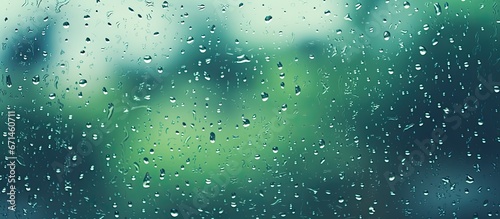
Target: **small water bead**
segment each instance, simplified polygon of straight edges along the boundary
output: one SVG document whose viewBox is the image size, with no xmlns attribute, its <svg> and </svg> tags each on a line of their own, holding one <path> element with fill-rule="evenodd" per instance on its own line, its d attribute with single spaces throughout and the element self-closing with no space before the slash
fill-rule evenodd
<svg viewBox="0 0 500 219">
<path fill-rule="evenodd" d="M 266 16 L 264 20 L 265 20 L 266 23 L 270 23 L 271 22 L 273 17 L 271 15 L 267 15 L 269 16 Z"/>
<path fill-rule="evenodd" d="M 408 1 L 404 1 L 406 2 L 403 2 L 403 6 L 405 9 L 409 9 L 410 7 L 410 3 Z"/>
<path fill-rule="evenodd" d="M 147 56 L 143 56 L 145 57 L 143 58 L 145 63 L 151 63 L 152 59 L 153 58 L 149 55 L 145 55 Z"/>
<path fill-rule="evenodd" d="M 174 208 L 170 210 L 170 214 L 173 218 L 174 216 L 174 218 L 179 216 L 178 210 Z"/>
<path fill-rule="evenodd" d="M 55 100 L 56 94 L 54 93 L 50 93 L 49 95 L 49 99 L 53 100 L 54 98 Z"/>
<path fill-rule="evenodd" d="M 70 27 L 70 23 L 67 21 L 66 21 L 63 23 L 63 27 L 66 29 Z"/>
<path fill-rule="evenodd" d="M 85 79 L 80 79 L 78 83 L 80 87 L 85 87 L 87 84 L 87 80 Z"/>
<path fill-rule="evenodd" d="M 394 70 L 392 68 L 388 68 L 388 73 L 392 75 L 393 73 L 394 75 Z"/>
<path fill-rule="evenodd" d="M 355 9 L 357 10 L 361 9 L 362 5 L 361 3 L 357 3 L 356 5 L 355 3 Z"/>
<path fill-rule="evenodd" d="M 215 143 L 216 137 L 215 133 L 213 132 L 211 132 L 209 137 L 209 141 L 212 143 Z"/>
<path fill-rule="evenodd" d="M 466 175 L 466 183 L 471 184 L 474 182 L 474 178 L 472 176 L 468 175 Z"/>
<path fill-rule="evenodd" d="M 244 120 L 243 118 L 243 127 L 249 127 L 250 125 L 250 120 L 245 118 Z"/>
<path fill-rule="evenodd" d="M 300 95 L 301 91 L 301 87 L 298 85 L 296 85 L 295 88 L 295 95 L 298 96 Z"/>
<path fill-rule="evenodd" d="M 264 101 L 264 102 L 268 100 L 269 98 L 269 94 L 265 92 L 262 92 L 261 95 L 262 101 Z"/>
<path fill-rule="evenodd" d="M 421 55 L 425 55 L 427 52 L 426 48 L 423 46 L 419 46 L 419 51 Z"/>
<path fill-rule="evenodd" d="M 390 39 L 391 35 L 389 31 L 384 31 L 383 36 L 384 40 L 386 40 L 386 41 Z"/>
<path fill-rule="evenodd" d="M 199 46 L 199 50 L 201 53 L 205 53 L 207 50 L 207 48 L 205 46 L 201 45 Z"/>
<path fill-rule="evenodd" d="M 494 84 L 493 89 L 495 93 L 499 93 L 500 91 L 500 86 L 499 85 L 495 85 Z"/>
</svg>

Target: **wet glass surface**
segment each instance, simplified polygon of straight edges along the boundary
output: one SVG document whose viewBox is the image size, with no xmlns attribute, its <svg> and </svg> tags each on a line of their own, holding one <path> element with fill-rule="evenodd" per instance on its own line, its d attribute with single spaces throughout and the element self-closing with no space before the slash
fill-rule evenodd
<svg viewBox="0 0 500 219">
<path fill-rule="evenodd" d="M 461 0 L 445 2 L 380 0 L 374 1 L 152 1 L 123 1 L 28 0 L 5 2 L 1 8 L 0 103 L 2 126 L 2 192 L 1 213 L 4 218 L 475 218 L 499 218 L 499 198 L 500 104 L 499 7 L 497 2 Z"/>
</svg>

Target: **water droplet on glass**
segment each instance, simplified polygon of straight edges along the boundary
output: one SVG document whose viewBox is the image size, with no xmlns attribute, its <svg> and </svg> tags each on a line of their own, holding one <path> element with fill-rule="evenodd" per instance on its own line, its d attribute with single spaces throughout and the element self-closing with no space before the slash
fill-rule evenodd
<svg viewBox="0 0 500 219">
<path fill-rule="evenodd" d="M 170 214 L 172 217 L 178 217 L 179 215 L 179 214 L 177 209 L 171 209 Z"/>
<path fill-rule="evenodd" d="M 149 172 L 146 172 L 143 182 L 143 187 L 145 188 L 149 188 L 150 186 L 150 182 L 152 177 L 150 176 Z"/>
<path fill-rule="evenodd" d="M 419 51 L 421 55 L 425 55 L 427 52 L 426 48 L 423 46 L 419 46 Z"/>
<path fill-rule="evenodd" d="M 70 25 L 68 21 L 67 21 L 63 23 L 63 27 L 67 29 L 67 27 L 68 29 Z"/>
<path fill-rule="evenodd" d="M 149 55 L 145 55 L 147 56 L 144 56 L 144 62 L 147 63 L 151 63 L 152 59 L 153 58 Z"/>
<path fill-rule="evenodd" d="M 265 92 L 262 92 L 261 95 L 262 101 L 267 101 L 269 97 L 269 94 Z"/>
<path fill-rule="evenodd" d="M 265 22 L 267 23 L 271 22 L 273 17 L 270 15 L 269 15 L 265 17 Z"/>
<path fill-rule="evenodd" d="M 361 3 L 357 3 L 355 6 L 356 11 L 357 10 L 361 9 L 362 5 Z"/>
<path fill-rule="evenodd" d="M 12 83 L 10 75 L 7 75 L 6 77 L 6 81 L 7 87 L 10 87 L 8 88 L 12 87 Z"/>
<path fill-rule="evenodd" d="M 389 31 L 384 31 L 383 35 L 384 39 L 385 40 L 389 40 L 391 35 Z"/>
<path fill-rule="evenodd" d="M 207 50 L 207 48 L 205 46 L 201 45 L 199 46 L 199 50 L 201 53 L 205 53 Z"/>
<path fill-rule="evenodd" d="M 160 180 L 163 180 L 165 176 L 166 175 L 165 170 L 163 167 L 161 170 L 160 168 Z"/>
<path fill-rule="evenodd" d="M 494 84 L 493 89 L 495 93 L 499 93 L 500 91 L 500 86 L 499 85 L 495 85 Z"/>
<path fill-rule="evenodd" d="M 436 15 L 439 16 L 441 13 L 441 9 L 442 11 L 440 4 L 438 3 L 434 3 L 434 7 Z"/>
<path fill-rule="evenodd" d="M 191 36 L 189 36 L 186 41 L 188 44 L 192 44 L 194 42 L 194 38 Z"/>
<path fill-rule="evenodd" d="M 272 148 L 273 152 L 274 153 L 278 153 L 278 147 L 276 146 Z"/>
<path fill-rule="evenodd" d="M 471 184 L 474 182 L 474 178 L 472 176 L 468 175 L 466 177 L 466 183 Z"/>
<path fill-rule="evenodd" d="M 296 96 L 300 95 L 301 91 L 301 89 L 299 85 L 296 85 L 295 88 L 295 94 Z"/>
<path fill-rule="evenodd" d="M 348 21 L 352 21 L 352 19 L 349 13 L 344 16 L 344 20 Z"/>
<path fill-rule="evenodd" d="M 85 87 L 87 84 L 87 80 L 85 79 L 80 79 L 79 82 L 78 81 L 80 87 Z"/>
<path fill-rule="evenodd" d="M 249 127 L 250 125 L 250 120 L 245 118 L 244 120 L 243 118 L 243 127 Z"/>
<path fill-rule="evenodd" d="M 211 132 L 209 138 L 209 139 L 211 143 L 215 143 L 216 137 L 214 132 Z"/>
<path fill-rule="evenodd" d="M 237 56 L 236 64 L 237 62 L 238 64 L 251 62 L 251 59 L 245 55 L 239 55 L 241 56 Z"/>
<path fill-rule="evenodd" d="M 394 75 L 394 70 L 392 68 L 388 68 L 388 73 L 392 75 L 393 73 Z"/>
<path fill-rule="evenodd" d="M 406 9 L 410 8 L 410 3 L 408 1 L 404 1 L 406 2 L 403 2 L 403 7 Z"/>
<path fill-rule="evenodd" d="M 49 99 L 53 100 L 54 98 L 55 100 L 56 94 L 54 93 L 50 93 L 49 95 Z"/>
</svg>

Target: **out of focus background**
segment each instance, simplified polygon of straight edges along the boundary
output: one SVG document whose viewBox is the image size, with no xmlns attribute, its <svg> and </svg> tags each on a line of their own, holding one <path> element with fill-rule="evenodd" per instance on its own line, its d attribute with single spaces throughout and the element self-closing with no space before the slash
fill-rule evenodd
<svg viewBox="0 0 500 219">
<path fill-rule="evenodd" d="M 161 1 L 146 0 L 124 1 L 27 0 L 5 2 L 0 9 L 0 49 L 2 138 L 2 155 L 8 156 L 8 111 L 16 111 L 16 211 L 9 210 L 8 160 L 2 161 L 0 183 L 4 200 L 0 202 L 2 218 L 390 218 L 500 218 L 499 163 L 500 141 L 499 114 L 500 102 L 499 7 L 497 2 L 488 0 L 416 1 L 379 0 L 375 1 Z"/>
</svg>

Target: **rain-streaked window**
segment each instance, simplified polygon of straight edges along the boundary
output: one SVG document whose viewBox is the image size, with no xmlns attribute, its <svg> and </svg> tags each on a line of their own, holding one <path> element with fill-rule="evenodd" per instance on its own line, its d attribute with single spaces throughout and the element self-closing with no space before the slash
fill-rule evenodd
<svg viewBox="0 0 500 219">
<path fill-rule="evenodd" d="M 499 218 L 500 94 L 500 7 L 495 0 L 406 1 L 396 0 L 233 1 L 229 0 L 200 1 L 148 0 L 124 1 L 26 0 L 4 2 L 0 8 L 0 72 L 0 111 L 2 127 L 1 210 L 2 218 L 371 218 Z"/>
</svg>

